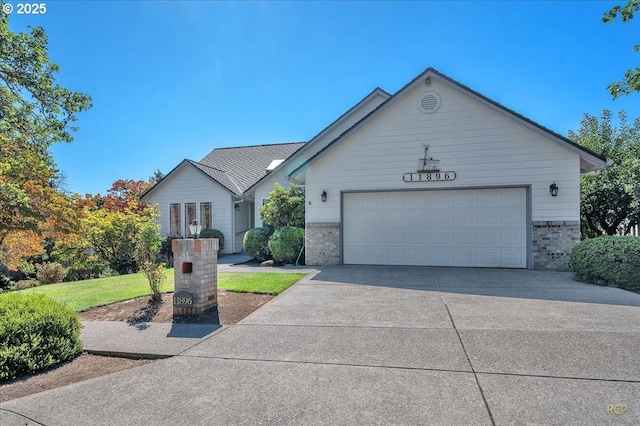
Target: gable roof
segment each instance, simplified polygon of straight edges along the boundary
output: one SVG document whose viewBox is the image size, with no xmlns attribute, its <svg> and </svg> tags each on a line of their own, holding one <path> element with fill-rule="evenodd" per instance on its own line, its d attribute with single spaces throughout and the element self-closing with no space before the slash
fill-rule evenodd
<svg viewBox="0 0 640 426">
<path fill-rule="evenodd" d="M 386 101 L 392 95 L 379 87 L 376 87 L 357 103 L 314 136 L 311 140 L 295 152 L 285 159 L 286 160 L 273 169 L 278 170 L 289 164 L 294 157 L 297 157 L 312 148 L 317 141 L 333 130 L 345 121 L 365 104 L 377 96 L 383 97 Z M 247 189 L 248 193 L 255 188 L 262 181 L 267 178 L 267 176 L 264 176 Z"/>
<path fill-rule="evenodd" d="M 400 98 L 428 78 L 434 78 L 462 94 L 466 95 L 514 120 L 538 133 L 543 135 L 570 150 L 580 154 L 581 172 L 587 172 L 606 166 L 606 158 L 586 148 L 524 116 L 481 94 L 449 77 L 433 68 L 429 67 L 360 120 L 332 141 L 326 146 L 291 172 L 288 177 L 295 176 L 346 138 L 396 102 Z"/>
<path fill-rule="evenodd" d="M 247 188 L 264 176 L 267 168 L 273 160 L 284 160 L 304 145 L 304 141 L 296 143 L 284 143 L 269 145 L 260 145 L 226 148 L 217 148 L 213 150 L 199 162 L 189 159 L 185 159 L 173 169 L 151 188 L 141 195 L 141 200 L 161 185 L 177 170 L 185 165 L 190 165 L 237 197 L 241 196 Z"/>
</svg>

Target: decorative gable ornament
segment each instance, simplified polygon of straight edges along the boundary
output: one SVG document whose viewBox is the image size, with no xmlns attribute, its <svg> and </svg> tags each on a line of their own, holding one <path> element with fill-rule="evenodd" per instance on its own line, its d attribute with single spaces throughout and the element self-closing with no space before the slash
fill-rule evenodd
<svg viewBox="0 0 640 426">
<path fill-rule="evenodd" d="M 429 145 L 423 143 L 424 151 L 424 156 L 419 160 L 417 173 L 405 173 L 402 179 L 406 182 L 418 182 L 441 181 L 450 181 L 456 179 L 456 173 L 453 171 L 441 171 L 439 168 L 439 161 L 428 155 Z"/>
</svg>

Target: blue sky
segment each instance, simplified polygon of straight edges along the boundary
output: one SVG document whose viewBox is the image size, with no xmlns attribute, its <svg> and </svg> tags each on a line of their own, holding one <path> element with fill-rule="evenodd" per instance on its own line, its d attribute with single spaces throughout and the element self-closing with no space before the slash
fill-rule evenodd
<svg viewBox="0 0 640 426">
<path fill-rule="evenodd" d="M 640 53 L 632 54 L 633 45 L 640 43 L 640 16 L 629 23 L 601 24 L 602 13 L 622 1 L 521 2 L 240 2 L 174 1 L 46 1 L 46 15 L 34 16 L 11 14 L 10 29 L 23 32 L 27 26 L 43 26 L 49 37 L 50 58 L 62 68 L 57 80 L 66 87 L 92 95 L 94 108 L 80 115 L 74 142 L 51 147 L 58 166 L 66 173 L 68 189 L 79 193 L 104 193 L 116 179 L 147 179 L 157 168 L 166 174 L 184 158 L 199 160 L 213 148 L 308 140 L 378 85 L 392 94 L 430 65 L 479 92 L 565 136 L 570 129 L 577 129 L 584 113 L 597 114 L 603 109 L 626 110 L 630 117 L 640 117 L 640 94 L 612 100 L 605 87 L 640 62 Z"/>
</svg>

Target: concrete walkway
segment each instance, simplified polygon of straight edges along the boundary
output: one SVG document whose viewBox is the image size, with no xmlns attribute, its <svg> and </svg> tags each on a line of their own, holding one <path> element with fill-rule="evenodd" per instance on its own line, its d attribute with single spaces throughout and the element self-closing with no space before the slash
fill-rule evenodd
<svg viewBox="0 0 640 426">
<path fill-rule="evenodd" d="M 175 349 L 179 355 L 132 369 L 0 404 L 0 422 L 3 426 L 23 424 L 107 425 L 218 424 L 401 424 L 470 425 L 551 424 L 574 425 L 640 424 L 640 295 L 619 290 L 575 283 L 568 274 L 517 270 L 330 266 L 298 283 L 236 325 L 219 329 Z"/>
</svg>

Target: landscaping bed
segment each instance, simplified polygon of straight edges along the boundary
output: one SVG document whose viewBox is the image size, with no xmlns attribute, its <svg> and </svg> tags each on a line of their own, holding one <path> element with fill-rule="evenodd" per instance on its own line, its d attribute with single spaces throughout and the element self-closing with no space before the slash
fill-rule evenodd
<svg viewBox="0 0 640 426">
<path fill-rule="evenodd" d="M 98 356 L 83 354 L 78 358 L 45 371 L 31 375 L 26 375 L 9 382 L 0 385 L 0 402 L 21 397 L 73 383 L 108 374 L 146 364 L 153 361 Z M 150 303 L 150 296 L 146 296 L 91 309 L 78 313 L 82 321 L 99 321 L 156 322 L 173 322 L 172 307 L 172 293 L 164 294 L 162 303 Z M 270 295 L 246 293 L 238 293 L 222 290 L 218 290 L 218 313 L 205 315 L 197 319 L 179 318 L 179 322 L 197 322 L 202 323 L 211 322 L 219 316 L 220 324 L 231 325 L 236 323 L 275 297 Z"/>
</svg>

